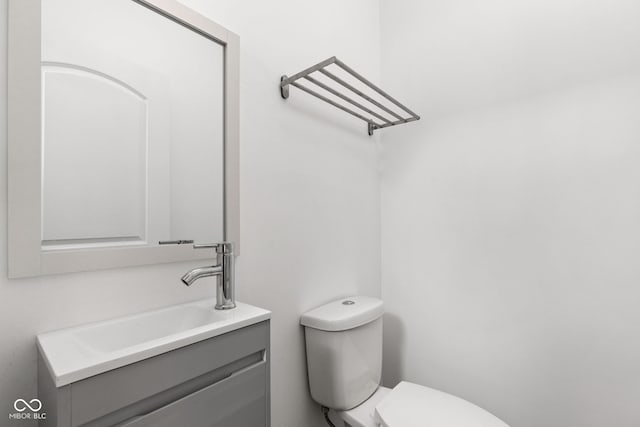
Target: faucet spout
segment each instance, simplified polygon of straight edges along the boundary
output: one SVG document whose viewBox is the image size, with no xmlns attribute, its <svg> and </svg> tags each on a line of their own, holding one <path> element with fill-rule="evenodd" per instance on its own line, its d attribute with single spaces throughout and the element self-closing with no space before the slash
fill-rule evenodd
<svg viewBox="0 0 640 427">
<path fill-rule="evenodd" d="M 202 267 L 194 268 L 182 276 L 181 280 L 185 285 L 190 286 L 194 282 L 199 279 L 205 277 L 217 276 L 222 274 L 222 266 L 218 266 Z"/>
</svg>

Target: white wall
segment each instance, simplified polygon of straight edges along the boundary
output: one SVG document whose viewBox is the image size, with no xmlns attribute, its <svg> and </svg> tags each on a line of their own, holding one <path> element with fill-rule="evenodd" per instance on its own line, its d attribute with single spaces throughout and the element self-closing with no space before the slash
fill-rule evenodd
<svg viewBox="0 0 640 427">
<path fill-rule="evenodd" d="M 279 427 L 321 426 L 319 409 L 308 397 L 302 331 L 297 322 L 300 313 L 334 298 L 352 293 L 379 295 L 379 199 L 377 146 L 359 122 L 294 90 L 286 103 L 279 96 L 278 85 L 280 74 L 294 72 L 335 54 L 375 80 L 379 77 L 379 10 L 377 2 L 328 0 L 320 4 L 282 0 L 272 1 L 191 0 L 183 2 L 241 35 L 241 164 L 242 254 L 238 261 L 238 299 L 272 310 L 272 425 Z M 35 333 L 214 295 L 213 280 L 205 279 L 188 289 L 179 283 L 179 277 L 196 263 L 186 263 L 73 274 L 21 280 L 6 280 L 6 244 L 0 248 L 0 416 L 3 420 L 15 399 L 35 396 Z M 0 189 L 6 187 L 6 83 L 0 85 Z M 0 0 L 0 82 L 6 82 L 6 0 Z M 0 223 L 6 224 L 6 190 L 0 191 Z M 0 227 L 0 240 L 6 242 L 6 227 Z"/>
<path fill-rule="evenodd" d="M 640 424 L 640 262 L 640 119 L 640 3 L 633 0 L 588 1 L 566 0 L 516 1 L 382 0 L 383 85 L 423 116 L 421 121 L 383 133 L 382 178 L 382 292 L 389 314 L 386 318 L 385 381 L 390 386 L 402 378 L 437 387 L 476 402 L 516 427 L 632 427 Z"/>
</svg>

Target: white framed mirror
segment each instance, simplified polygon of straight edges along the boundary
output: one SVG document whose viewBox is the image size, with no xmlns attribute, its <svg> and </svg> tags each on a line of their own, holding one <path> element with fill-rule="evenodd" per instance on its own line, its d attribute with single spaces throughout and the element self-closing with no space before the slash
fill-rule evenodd
<svg viewBox="0 0 640 427">
<path fill-rule="evenodd" d="M 191 243 L 230 241 L 239 244 L 239 36 L 173 0 L 9 0 L 9 136 L 8 277 L 20 277 L 209 258 L 214 254 L 193 250 Z"/>
</svg>

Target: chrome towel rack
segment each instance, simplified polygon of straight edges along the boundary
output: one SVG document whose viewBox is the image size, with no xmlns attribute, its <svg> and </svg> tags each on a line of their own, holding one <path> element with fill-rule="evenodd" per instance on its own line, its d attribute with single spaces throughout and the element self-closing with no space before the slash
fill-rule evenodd
<svg viewBox="0 0 640 427">
<path fill-rule="evenodd" d="M 369 135 L 373 135 L 374 130 L 411 122 L 421 119 L 418 115 L 334 56 L 289 77 L 283 74 L 280 81 L 280 90 L 282 98 L 289 99 L 289 86 L 293 86 L 366 122 Z M 325 68 L 334 64 L 388 101 L 387 105 L 375 99 L 337 75 Z M 361 111 L 356 111 L 298 82 L 302 78 L 317 87 L 356 108 Z M 318 72 L 338 85 L 333 87 L 311 76 L 313 72 Z M 337 89 L 346 89 L 361 98 L 360 102 L 353 99 L 343 93 Z"/>
</svg>

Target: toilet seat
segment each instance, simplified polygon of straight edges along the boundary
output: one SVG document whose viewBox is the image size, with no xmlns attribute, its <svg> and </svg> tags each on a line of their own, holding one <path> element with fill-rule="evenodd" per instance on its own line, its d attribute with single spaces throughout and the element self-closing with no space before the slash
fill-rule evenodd
<svg viewBox="0 0 640 427">
<path fill-rule="evenodd" d="M 403 381 L 393 389 L 379 387 L 373 395 L 359 406 L 350 410 L 338 412 L 339 416 L 352 427 L 503 427 L 509 427 L 508 425 L 487 411 L 461 398 L 427 387 Z"/>
<path fill-rule="evenodd" d="M 407 382 L 401 382 L 383 399 L 376 405 L 375 414 L 377 423 L 384 427 L 508 427 L 508 425 L 487 411 L 461 398 L 427 387 Z"/>
</svg>

